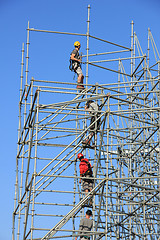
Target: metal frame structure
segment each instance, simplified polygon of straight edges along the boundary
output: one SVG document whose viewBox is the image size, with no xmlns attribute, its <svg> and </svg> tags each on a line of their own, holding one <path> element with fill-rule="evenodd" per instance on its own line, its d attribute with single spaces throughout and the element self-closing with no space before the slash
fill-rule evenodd
<svg viewBox="0 0 160 240">
<path fill-rule="evenodd" d="M 90 35 L 89 29 L 90 19 L 90 6 L 88 6 L 87 34 L 61 32 L 41 30 L 30 28 L 28 23 L 26 61 L 24 61 L 24 44 L 22 48 L 21 79 L 19 110 L 18 149 L 17 148 L 16 169 L 15 200 L 13 216 L 13 229 L 12 240 L 62 239 L 74 239 L 75 236 L 79 236 L 78 225 L 80 218 L 83 217 L 86 209 L 85 205 L 89 199 L 93 197 L 93 229 L 91 233 L 93 239 L 121 239 L 125 240 L 140 239 L 158 239 L 160 234 L 160 213 L 159 172 L 160 168 L 159 137 L 160 66 L 160 57 L 150 29 L 148 31 L 148 45 L 147 54 L 143 53 L 138 38 L 133 30 L 133 21 L 131 25 L 131 47 L 127 47 Z M 43 80 L 33 78 L 29 81 L 29 39 L 31 31 L 68 35 L 84 36 L 87 40 L 87 51 L 83 62 L 86 66 L 86 90 L 78 92 L 74 83 Z M 96 145 L 95 149 L 83 148 L 82 141 L 88 137 L 90 125 L 90 117 L 83 107 L 88 99 L 96 101 L 101 106 L 99 118 L 101 122 L 100 130 L 96 131 Z M 83 152 L 92 163 L 94 175 L 94 188 L 88 195 L 84 195 L 79 182 L 79 164 L 76 159 L 79 152 Z M 88 73 L 89 65 L 105 73 L 105 78 L 109 77 L 115 81 L 102 84 L 88 84 Z M 89 44 L 92 39 L 110 46 L 113 50 L 109 52 L 89 54 Z M 101 60 L 101 56 L 109 56 L 110 55 L 114 58 Z M 66 94 L 66 101 L 61 101 L 62 94 Z M 25 63 L 25 81 L 23 77 Z"/>
</svg>

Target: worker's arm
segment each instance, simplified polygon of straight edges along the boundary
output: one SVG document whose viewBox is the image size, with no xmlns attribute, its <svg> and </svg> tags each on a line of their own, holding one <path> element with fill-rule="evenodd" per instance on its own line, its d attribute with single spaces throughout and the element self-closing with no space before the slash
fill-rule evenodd
<svg viewBox="0 0 160 240">
<path fill-rule="evenodd" d="M 81 178 L 79 179 L 79 183 L 81 183 Z M 82 178 L 82 174 L 80 174 L 80 178 L 81 176 Z"/>
<path fill-rule="evenodd" d="M 79 59 L 75 58 L 75 54 L 73 52 L 70 57 L 70 59 L 74 61 L 81 62 L 81 58 Z"/>
<path fill-rule="evenodd" d="M 88 113 L 91 114 L 91 112 L 88 106 L 86 104 L 85 107 L 84 107 L 86 111 L 90 112 Z"/>
<path fill-rule="evenodd" d="M 83 229 L 83 219 L 80 220 L 79 230 L 82 231 Z M 75 240 L 77 240 L 78 237 L 76 237 Z M 81 235 L 81 232 L 80 233 Z"/>
<path fill-rule="evenodd" d="M 85 110 L 89 109 L 88 108 L 86 104 L 85 106 Z"/>
</svg>

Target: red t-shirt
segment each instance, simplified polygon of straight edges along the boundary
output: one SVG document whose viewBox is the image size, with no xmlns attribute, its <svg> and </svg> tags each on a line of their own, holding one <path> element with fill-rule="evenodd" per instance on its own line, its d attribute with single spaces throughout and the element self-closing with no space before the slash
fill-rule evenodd
<svg viewBox="0 0 160 240">
<path fill-rule="evenodd" d="M 84 174 L 88 169 L 88 167 L 87 163 L 85 163 L 90 161 L 87 160 L 89 159 L 85 158 L 83 159 L 82 159 L 79 165 L 80 173 L 80 174 Z M 85 162 L 83 161 L 83 160 L 87 161 Z M 91 168 L 91 164 L 89 163 L 90 165 Z"/>
</svg>

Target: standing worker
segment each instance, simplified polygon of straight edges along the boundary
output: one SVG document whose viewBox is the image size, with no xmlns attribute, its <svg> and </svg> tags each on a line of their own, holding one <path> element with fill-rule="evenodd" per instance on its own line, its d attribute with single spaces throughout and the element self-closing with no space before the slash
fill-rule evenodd
<svg viewBox="0 0 160 240">
<path fill-rule="evenodd" d="M 95 135 L 96 131 L 100 129 L 100 117 L 96 122 L 96 120 L 99 116 L 99 107 L 97 103 L 92 100 L 88 100 L 85 106 L 85 110 L 89 111 L 90 117 L 91 115 L 90 126 L 91 124 L 90 129 L 90 133 L 88 139 L 85 140 L 81 143 L 86 146 L 90 146 L 90 142 L 93 136 L 94 136 L 94 142 L 92 146 L 93 147 L 95 147 L 95 144 L 96 140 L 97 140 Z"/>
<path fill-rule="evenodd" d="M 72 52 L 70 58 L 70 70 L 72 70 L 76 73 L 77 73 L 78 76 L 77 83 L 78 81 L 77 88 L 78 89 L 82 90 L 85 89 L 83 85 L 83 80 L 84 78 L 81 67 L 81 60 L 82 60 L 80 55 L 79 54 L 79 50 L 81 46 L 80 42 L 78 41 L 77 40 L 74 44 L 75 48 Z"/>
<path fill-rule="evenodd" d="M 77 157 L 80 161 L 79 167 L 80 171 L 80 177 L 85 177 L 86 178 L 80 179 L 82 178 L 80 178 L 79 182 L 80 184 L 82 179 L 82 186 L 82 187 L 85 192 L 85 194 L 86 194 L 92 190 L 93 188 L 93 179 L 90 178 L 93 178 L 93 174 L 92 167 L 90 163 L 86 157 L 85 159 L 82 153 L 79 153 L 77 156 Z M 92 199 L 90 199 L 89 205 L 92 206 Z"/>
<path fill-rule="evenodd" d="M 80 232 L 79 235 L 80 233 L 80 239 L 82 240 L 86 240 L 86 239 L 90 240 L 90 236 L 89 232 L 85 232 L 87 231 L 91 231 L 91 230 L 93 226 L 93 221 L 89 218 L 92 216 L 92 212 L 91 210 L 88 210 L 87 209 L 86 214 L 85 218 L 81 219 L 80 222 L 79 228 Z M 78 237 L 76 237 L 75 240 L 77 240 Z"/>
</svg>

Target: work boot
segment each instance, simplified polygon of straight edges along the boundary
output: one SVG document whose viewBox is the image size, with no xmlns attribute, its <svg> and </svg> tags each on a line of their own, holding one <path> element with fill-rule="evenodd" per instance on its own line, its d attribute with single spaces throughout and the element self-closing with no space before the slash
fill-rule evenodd
<svg viewBox="0 0 160 240">
<path fill-rule="evenodd" d="M 81 144 L 86 145 L 90 145 L 90 143 L 89 139 L 87 139 L 81 142 L 83 143 Z"/>
<path fill-rule="evenodd" d="M 91 147 L 94 148 L 96 147 L 95 143 L 93 143 Z"/>
<path fill-rule="evenodd" d="M 92 206 L 93 204 L 93 202 L 91 198 L 89 201 L 89 206 Z"/>
<path fill-rule="evenodd" d="M 85 89 L 83 85 L 77 85 L 77 87 L 75 88 L 82 90 L 84 90 Z"/>
</svg>

